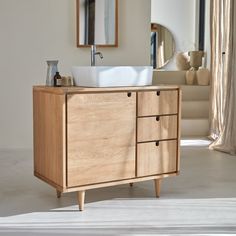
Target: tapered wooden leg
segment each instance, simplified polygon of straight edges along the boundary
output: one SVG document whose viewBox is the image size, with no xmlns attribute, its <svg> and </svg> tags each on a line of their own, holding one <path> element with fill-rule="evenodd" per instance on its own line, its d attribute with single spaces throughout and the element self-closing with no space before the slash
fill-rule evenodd
<svg viewBox="0 0 236 236">
<path fill-rule="evenodd" d="M 61 192 L 57 190 L 56 189 L 57 197 L 57 198 L 61 198 Z"/>
<path fill-rule="evenodd" d="M 78 191 L 77 195 L 79 207 L 79 210 L 82 211 L 84 210 L 84 205 L 85 195 L 85 191 Z"/>
<path fill-rule="evenodd" d="M 133 187 L 133 183 L 128 184 L 131 186 L 129 187 Z"/>
<path fill-rule="evenodd" d="M 161 179 L 156 179 L 154 180 L 155 184 L 155 188 L 156 196 L 158 199 L 160 196 L 160 191 L 161 183 Z"/>
</svg>

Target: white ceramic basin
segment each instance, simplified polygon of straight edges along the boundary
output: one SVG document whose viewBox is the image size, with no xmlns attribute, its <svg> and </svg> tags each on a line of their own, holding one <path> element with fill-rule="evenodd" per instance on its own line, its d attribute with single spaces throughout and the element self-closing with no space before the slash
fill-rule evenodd
<svg viewBox="0 0 236 236">
<path fill-rule="evenodd" d="M 153 68 L 150 66 L 93 66 L 95 67 L 87 66 L 73 66 L 72 69 L 72 74 L 75 82 L 75 86 L 96 87 L 107 87 L 130 86 L 143 86 L 152 84 L 152 80 Z"/>
</svg>

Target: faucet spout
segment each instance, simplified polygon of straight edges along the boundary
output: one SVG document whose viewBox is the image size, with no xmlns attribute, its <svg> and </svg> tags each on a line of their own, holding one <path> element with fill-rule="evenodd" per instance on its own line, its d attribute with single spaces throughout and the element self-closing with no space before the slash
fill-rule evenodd
<svg viewBox="0 0 236 236">
<path fill-rule="evenodd" d="M 96 49 L 96 45 L 91 45 L 91 66 L 95 66 L 96 62 L 96 55 L 99 55 L 100 59 L 103 59 L 103 56 L 101 52 L 97 52 Z"/>
</svg>

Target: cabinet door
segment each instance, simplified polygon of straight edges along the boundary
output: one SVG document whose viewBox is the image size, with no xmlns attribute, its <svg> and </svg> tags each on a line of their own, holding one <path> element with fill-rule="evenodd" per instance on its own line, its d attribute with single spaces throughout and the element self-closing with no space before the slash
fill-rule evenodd
<svg viewBox="0 0 236 236">
<path fill-rule="evenodd" d="M 135 122 L 136 118 L 136 104 L 135 93 L 128 97 L 126 92 L 120 93 L 83 94 L 67 95 L 67 146 L 67 183 L 68 187 L 78 186 L 125 179 L 135 177 L 135 140 L 136 126 Z"/>
<path fill-rule="evenodd" d="M 172 114 L 176 114 L 178 111 L 178 91 L 176 90 L 172 90 L 168 91 L 153 91 L 147 92 L 149 91 L 142 92 L 138 92 L 138 116 L 150 116 L 157 115 Z"/>
<path fill-rule="evenodd" d="M 141 143 L 137 145 L 137 173 L 138 177 L 145 176 L 161 174 L 168 173 L 172 173 L 177 171 L 177 141 L 175 140 L 171 140 L 167 141 L 153 142 L 145 143 Z"/>
</svg>

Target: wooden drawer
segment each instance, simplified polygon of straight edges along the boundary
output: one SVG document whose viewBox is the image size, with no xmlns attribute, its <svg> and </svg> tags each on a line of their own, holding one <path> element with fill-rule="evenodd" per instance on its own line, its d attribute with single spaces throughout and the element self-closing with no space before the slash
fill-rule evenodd
<svg viewBox="0 0 236 236">
<path fill-rule="evenodd" d="M 171 90 L 167 91 L 154 91 L 146 92 L 148 91 L 142 92 L 138 92 L 138 116 L 149 116 L 154 115 L 173 114 L 177 114 L 178 112 L 178 91 L 176 90 Z"/>
<path fill-rule="evenodd" d="M 160 116 L 152 117 L 138 118 L 138 130 L 137 134 L 138 138 L 137 137 L 138 142 L 142 142 L 149 141 L 167 139 L 173 139 L 177 138 L 177 119 L 178 121 L 177 115 L 173 115 L 171 116 Z"/>
<path fill-rule="evenodd" d="M 171 140 L 169 141 L 161 141 L 157 143 L 155 142 L 146 143 L 142 143 L 137 145 L 137 175 L 138 177 L 145 176 L 161 174 L 173 172 L 177 172 L 177 141 L 175 140 Z"/>
</svg>

